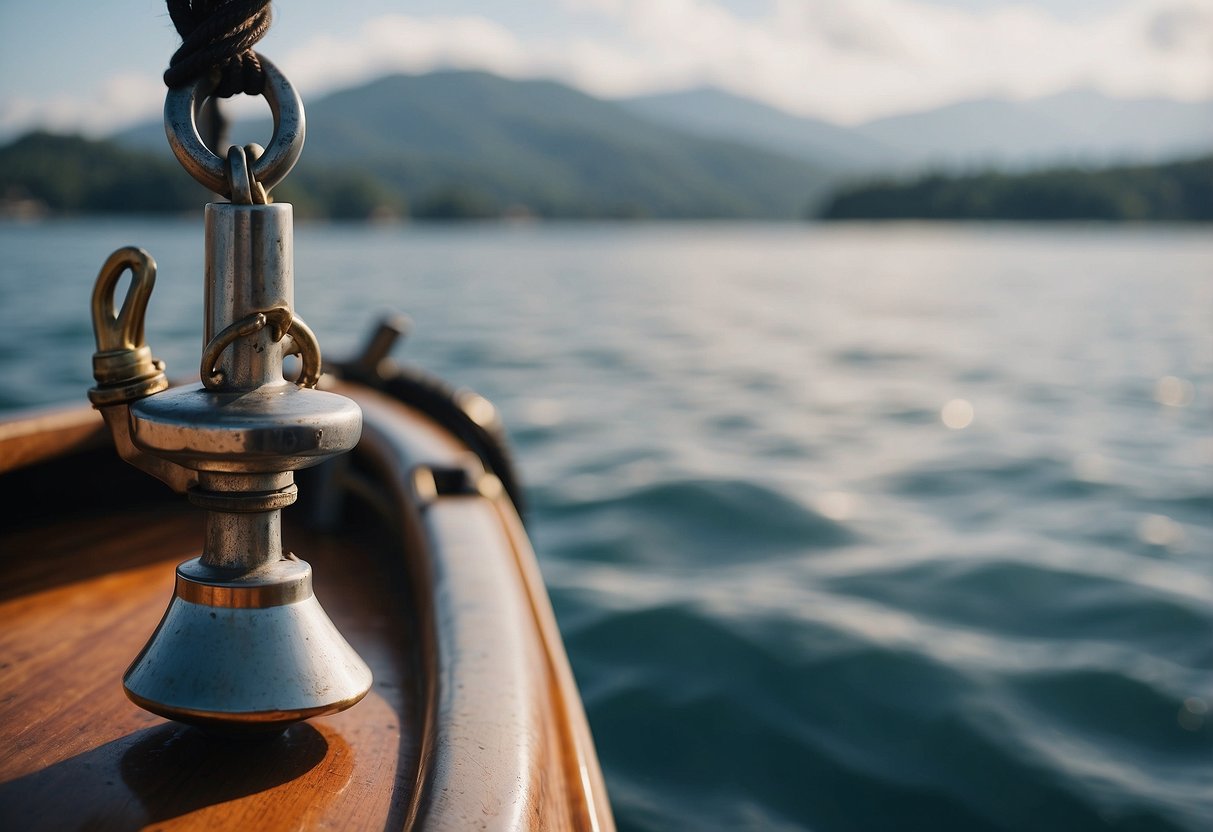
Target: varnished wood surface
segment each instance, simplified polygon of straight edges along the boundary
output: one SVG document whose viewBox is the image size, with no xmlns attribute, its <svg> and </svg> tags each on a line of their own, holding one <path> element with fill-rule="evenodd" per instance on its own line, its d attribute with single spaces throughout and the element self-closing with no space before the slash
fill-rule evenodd
<svg viewBox="0 0 1213 832">
<path fill-rule="evenodd" d="M 410 819 L 424 829 L 493 829 L 611 830 L 615 827 L 589 731 L 547 595 L 517 514 L 503 492 L 440 496 L 419 507 L 409 487 L 417 461 L 432 467 L 458 466 L 467 451 L 417 425 L 401 405 L 377 393 L 358 395 L 364 414 L 363 453 L 377 465 L 407 534 L 421 540 L 430 557 L 410 560 L 424 642 L 433 645 L 424 656 L 428 681 L 454 680 L 431 688 L 421 768 Z"/>
<path fill-rule="evenodd" d="M 22 419 L 0 423 L 0 473 L 42 460 L 71 453 L 106 441 L 102 419 L 97 411 L 82 407 L 41 410 Z"/>
<path fill-rule="evenodd" d="M 332 536 L 287 532 L 315 568 L 317 597 L 375 674 L 375 686 L 358 708 L 291 728 L 283 737 L 264 742 L 213 739 L 199 730 L 169 723 L 130 704 L 121 690 L 121 674 L 156 625 L 171 594 L 175 563 L 193 556 L 202 530 L 197 511 L 170 505 L 121 514 L 77 518 L 67 535 L 36 527 L 0 536 L 4 584 L 28 586 L 31 591 L 0 602 L 0 674 L 0 829 L 364 829 L 403 828 L 411 782 L 415 779 L 420 726 L 417 677 L 409 665 L 409 627 L 399 603 L 400 579 L 371 555 L 373 540 L 358 546 Z M 113 562 L 113 571 L 78 581 L 62 570 L 63 564 L 80 555 Z"/>
<path fill-rule="evenodd" d="M 125 700 L 120 677 L 159 620 L 170 597 L 175 563 L 197 554 L 201 538 L 201 514 L 163 491 L 145 490 L 133 505 L 123 501 L 141 474 L 97 450 L 53 460 L 56 442 L 32 431 L 43 464 L 0 477 L 23 490 L 24 510 L 5 516 L 0 533 L 0 829 L 614 829 L 593 745 L 534 557 L 512 505 L 501 495 L 418 496 L 411 485 L 416 468 L 460 465 L 468 450 L 440 428 L 397 402 L 362 388 L 342 388 L 364 406 L 364 440 L 350 461 L 301 485 L 301 502 L 286 512 L 285 544 L 314 566 L 317 597 L 346 637 L 373 669 L 376 684 L 366 699 L 347 712 L 293 727 L 277 740 L 253 743 L 218 739 L 145 713 Z M 73 461 L 87 462 L 90 490 L 58 489 Z M 320 517 L 339 531 L 323 535 L 297 521 Z M 125 483 L 112 494 L 95 484 L 111 479 Z"/>
</svg>

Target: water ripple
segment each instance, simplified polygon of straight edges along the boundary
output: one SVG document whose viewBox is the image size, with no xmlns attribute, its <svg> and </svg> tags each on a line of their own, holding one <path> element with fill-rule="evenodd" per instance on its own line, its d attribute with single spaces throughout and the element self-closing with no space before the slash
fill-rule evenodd
<svg viewBox="0 0 1213 832">
<path fill-rule="evenodd" d="M 404 356 L 492 398 L 504 414 L 530 485 L 530 526 L 589 716 L 622 832 L 669 830 L 1205 830 L 1213 828 L 1213 448 L 1209 433 L 1212 238 L 1202 229 L 712 226 L 536 226 L 521 229 L 300 227 L 296 235 L 299 308 L 334 356 L 352 348 L 379 308 L 404 308 L 416 321 Z M 197 224 L 91 220 L 19 226 L 0 222 L 0 244 L 10 268 L 0 273 L 0 408 L 82 399 L 90 382 L 87 295 L 97 264 L 117 245 L 134 239 L 154 252 L 166 276 L 202 271 Z M 200 322 L 192 283 L 163 280 L 148 335 L 172 368 L 196 367 Z"/>
</svg>

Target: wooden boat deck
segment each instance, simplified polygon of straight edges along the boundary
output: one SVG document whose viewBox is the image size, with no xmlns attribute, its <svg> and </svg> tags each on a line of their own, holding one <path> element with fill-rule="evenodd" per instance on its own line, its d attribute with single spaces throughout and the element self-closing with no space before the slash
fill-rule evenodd
<svg viewBox="0 0 1213 832">
<path fill-rule="evenodd" d="M 5 598 L 0 604 L 0 670 L 5 677 L 0 728 L 0 816 L 18 822 L 9 828 L 73 829 L 196 828 L 403 828 L 417 771 L 422 722 L 418 670 L 407 666 L 410 625 L 399 603 L 403 577 L 386 568 L 389 558 L 370 556 L 377 543 L 369 533 L 355 545 L 345 536 L 307 533 L 305 551 L 315 570 L 317 595 L 342 632 L 374 670 L 374 688 L 355 709 L 293 727 L 281 738 L 259 742 L 214 741 L 198 730 L 171 723 L 133 706 L 121 692 L 121 674 L 155 627 L 172 592 L 175 564 L 193 555 L 202 530 L 200 511 L 168 505 L 120 515 L 106 514 L 75 520 L 68 536 L 42 524 L 0 537 Z M 70 565 L 83 560 L 121 564 L 82 580 L 74 580 Z M 404 788 L 382 788 L 385 782 L 402 784 Z"/>
<path fill-rule="evenodd" d="M 313 565 L 316 595 L 337 626 L 374 671 L 374 687 L 363 701 L 348 711 L 294 726 L 276 738 L 255 741 L 216 737 L 147 713 L 127 701 L 121 676 L 158 622 L 172 593 L 175 564 L 198 554 L 203 514 L 115 457 L 91 412 L 45 418 L 42 430 L 0 431 L 0 473 L 33 460 L 41 463 L 0 480 L 12 497 L 0 533 L 0 828 L 23 829 L 319 829 L 611 829 L 612 824 L 587 727 L 529 545 L 507 500 L 478 494 L 438 499 L 423 507 L 410 502 L 407 484 L 419 465 L 448 463 L 467 451 L 423 418 L 378 393 L 359 391 L 367 426 L 355 460 L 363 502 L 322 482 L 301 483 L 301 494 L 331 491 L 325 505 L 302 501 L 284 512 L 284 544 Z M 332 510 L 335 499 L 352 520 L 327 533 L 304 521 Z"/>
</svg>

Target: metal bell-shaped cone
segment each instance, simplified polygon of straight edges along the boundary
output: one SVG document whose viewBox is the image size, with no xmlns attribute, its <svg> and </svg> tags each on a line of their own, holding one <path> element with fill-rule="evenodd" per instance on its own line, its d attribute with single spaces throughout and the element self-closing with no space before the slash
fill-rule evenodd
<svg viewBox="0 0 1213 832">
<path fill-rule="evenodd" d="M 216 579 L 212 570 L 195 558 L 178 566 L 175 592 L 161 623 L 124 675 L 124 688 L 129 698 L 145 709 L 174 720 L 226 730 L 251 731 L 281 728 L 293 722 L 346 709 L 364 698 L 372 683 L 371 670 L 339 633 L 312 592 L 311 566 L 289 555 L 237 580 Z"/>
<path fill-rule="evenodd" d="M 270 203 L 265 192 L 288 173 L 302 148 L 305 120 L 297 93 L 271 63 L 261 60 L 268 79 L 264 93 L 275 116 L 275 134 L 264 154 L 229 148 L 226 167 L 199 139 L 194 123 L 196 102 L 210 92 L 205 82 L 170 89 L 165 106 L 166 131 L 176 156 L 198 180 L 232 199 L 205 206 L 204 346 L 199 372 L 201 384 L 170 388 L 144 339 L 143 317 L 156 273 L 151 258 L 137 249 L 121 249 L 102 267 L 92 300 L 98 351 L 93 358 L 97 386 L 89 396 L 104 413 L 122 457 L 169 484 L 207 512 L 201 556 L 177 566 L 175 593 L 158 628 L 124 675 L 124 690 L 134 703 L 170 719 L 230 730 L 264 730 L 350 707 L 364 697 L 373 681 L 369 668 L 341 636 L 312 593 L 311 567 L 282 549 L 281 511 L 297 500 L 294 472 L 354 449 L 362 431 L 359 405 L 341 395 L 316 389 L 323 365 L 317 337 L 294 311 L 293 211 L 288 203 Z M 133 271 L 128 300 L 118 311 L 113 294 L 125 269 Z M 283 373 L 283 358 L 298 354 L 302 368 L 297 379 L 288 382 Z"/>
</svg>

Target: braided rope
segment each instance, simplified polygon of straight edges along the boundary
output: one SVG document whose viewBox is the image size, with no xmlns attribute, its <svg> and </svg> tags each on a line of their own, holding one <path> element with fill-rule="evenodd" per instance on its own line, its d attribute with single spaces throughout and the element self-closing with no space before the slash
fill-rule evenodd
<svg viewBox="0 0 1213 832">
<path fill-rule="evenodd" d="M 252 48 L 267 32 L 271 21 L 270 0 L 166 0 L 169 14 L 183 42 L 171 58 L 169 68 L 164 74 L 164 82 L 171 88 L 189 84 L 215 71 L 219 74 L 218 84 L 211 96 L 225 98 L 241 93 L 259 95 L 264 88 L 265 74 Z"/>
</svg>

